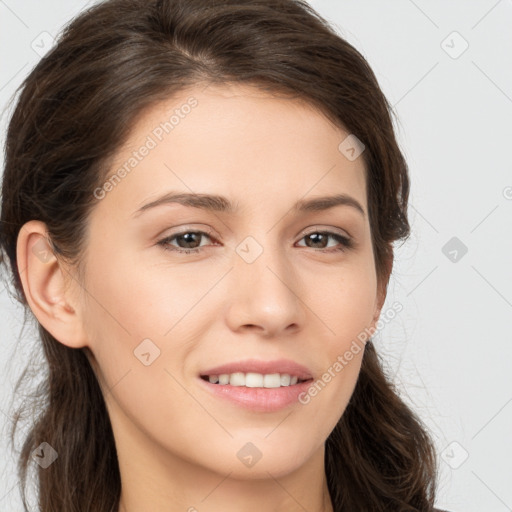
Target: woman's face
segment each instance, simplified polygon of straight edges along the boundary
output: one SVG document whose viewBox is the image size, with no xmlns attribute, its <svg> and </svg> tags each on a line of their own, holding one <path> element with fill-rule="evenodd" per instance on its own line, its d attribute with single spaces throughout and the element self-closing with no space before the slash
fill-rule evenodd
<svg viewBox="0 0 512 512">
<path fill-rule="evenodd" d="M 146 111 L 136 124 L 127 144 L 119 151 L 108 175 L 117 175 L 95 191 L 98 202 L 90 217 L 83 295 L 83 324 L 114 429 L 120 464 L 156 464 L 174 474 L 186 466 L 243 479 L 285 475 L 323 457 L 324 442 L 343 413 L 356 384 L 363 352 L 357 336 L 376 323 L 380 307 L 369 224 L 363 159 L 350 149 L 351 139 L 310 106 L 293 99 L 276 98 L 248 86 L 213 86 L 193 88 Z M 334 207 L 322 208 L 322 203 L 303 206 L 318 198 L 346 197 Z M 193 207 L 183 198 L 193 193 L 203 198 Z M 306 392 L 316 381 L 317 393 Z M 183 200 L 162 200 L 178 194 Z"/>
</svg>

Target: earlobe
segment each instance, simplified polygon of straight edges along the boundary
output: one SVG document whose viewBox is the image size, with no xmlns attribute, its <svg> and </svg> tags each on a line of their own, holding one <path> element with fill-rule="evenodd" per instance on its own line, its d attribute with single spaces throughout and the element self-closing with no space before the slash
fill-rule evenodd
<svg viewBox="0 0 512 512">
<path fill-rule="evenodd" d="M 71 348 L 79 348 L 87 345 L 80 314 L 79 304 L 75 304 L 66 286 L 69 281 L 66 268 L 54 253 L 48 241 L 46 225 L 40 221 L 31 220 L 22 227 L 18 235 L 17 244 L 17 263 L 24 292 L 30 308 L 39 322 L 55 339 Z"/>
</svg>

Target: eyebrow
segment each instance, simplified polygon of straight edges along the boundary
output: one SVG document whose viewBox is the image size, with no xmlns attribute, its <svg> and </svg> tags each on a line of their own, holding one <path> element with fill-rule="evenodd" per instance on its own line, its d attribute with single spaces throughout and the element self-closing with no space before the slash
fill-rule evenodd
<svg viewBox="0 0 512 512">
<path fill-rule="evenodd" d="M 230 214 L 236 214 L 239 210 L 239 202 L 233 203 L 227 198 L 222 195 L 181 193 L 170 192 L 142 206 L 134 212 L 133 217 L 138 217 L 144 212 L 164 204 L 171 204 L 175 203 L 190 207 L 206 210 Z M 348 206 L 355 209 L 365 217 L 365 211 L 359 202 L 351 196 L 346 194 L 336 194 L 338 195 L 318 197 L 310 199 L 302 199 L 296 202 L 292 209 L 297 213 L 324 211 L 339 206 Z"/>
</svg>

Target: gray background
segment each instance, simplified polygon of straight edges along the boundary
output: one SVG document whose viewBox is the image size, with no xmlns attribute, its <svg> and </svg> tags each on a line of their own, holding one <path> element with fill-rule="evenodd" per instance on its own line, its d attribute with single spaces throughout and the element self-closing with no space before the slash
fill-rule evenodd
<svg viewBox="0 0 512 512">
<path fill-rule="evenodd" d="M 396 300 L 405 308 L 379 332 L 375 340 L 403 396 L 430 428 L 442 459 L 438 505 L 454 512 L 512 512 L 512 379 L 511 375 L 512 343 L 510 325 L 512 309 L 512 166 L 510 152 L 512 141 L 512 0 L 449 1 L 405 0 L 311 0 L 311 5 L 336 26 L 342 36 L 364 53 L 398 116 L 397 135 L 410 167 L 412 187 L 409 213 L 413 234 L 407 242 L 396 249 L 396 262 L 384 311 Z M 12 94 L 63 25 L 88 4 L 80 0 L 0 0 L 0 108 L 5 108 Z M 0 294 L 1 349 L 0 356 L 0 418 L 1 425 L 0 510 L 9 511 L 21 510 L 17 493 L 14 460 L 5 442 L 14 383 L 25 365 L 33 360 L 30 351 L 36 332 L 28 327 L 19 339 L 23 316 L 2 287 Z M 2 144 L 9 109 L 1 119 Z"/>
</svg>

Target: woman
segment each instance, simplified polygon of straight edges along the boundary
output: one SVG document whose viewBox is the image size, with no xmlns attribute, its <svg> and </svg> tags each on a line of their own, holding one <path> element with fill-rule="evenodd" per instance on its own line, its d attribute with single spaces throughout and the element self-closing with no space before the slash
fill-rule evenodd
<svg viewBox="0 0 512 512">
<path fill-rule="evenodd" d="M 389 106 L 366 60 L 302 0 L 108 0 L 79 15 L 66 29 L 54 49 L 43 58 L 24 83 L 8 129 L 3 183 L 1 248 L 20 302 L 35 315 L 48 366 L 39 415 L 26 439 L 19 460 L 20 478 L 25 488 L 29 463 L 37 462 L 40 510 L 135 512 L 142 510 L 235 511 L 434 511 L 437 458 L 429 435 L 386 378 L 371 339 L 382 312 L 393 261 L 392 242 L 408 236 L 407 206 L 409 187 L 407 166 L 394 135 Z"/>
</svg>

